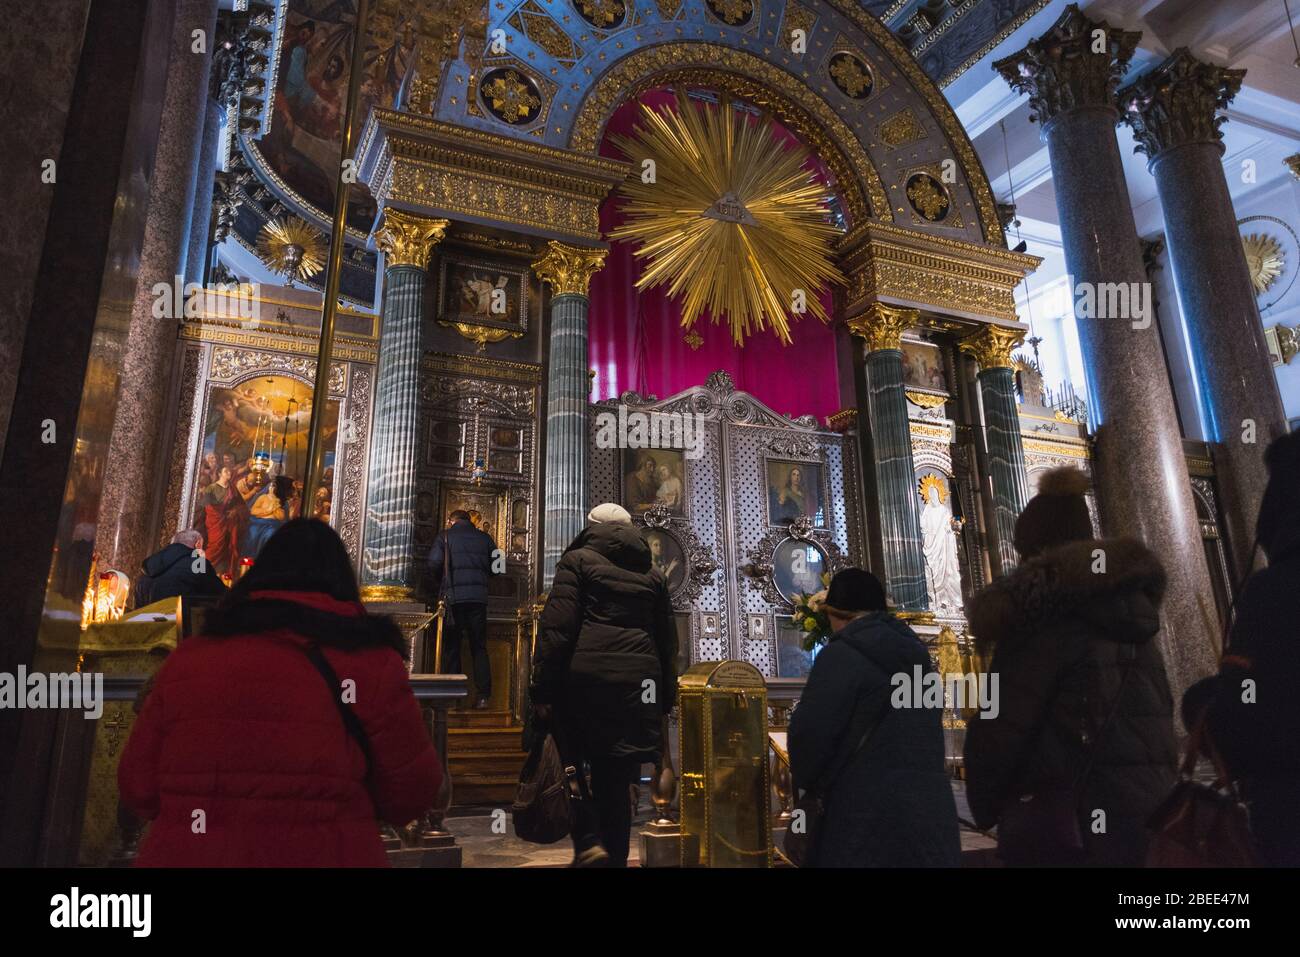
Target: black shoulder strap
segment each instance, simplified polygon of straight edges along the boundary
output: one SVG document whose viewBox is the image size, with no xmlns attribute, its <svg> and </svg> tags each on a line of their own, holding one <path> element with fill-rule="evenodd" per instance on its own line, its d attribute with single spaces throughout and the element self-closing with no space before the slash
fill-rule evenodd
<svg viewBox="0 0 1300 957">
<path fill-rule="evenodd" d="M 366 777 L 370 776 L 372 761 L 370 742 L 359 718 L 350 706 L 343 701 L 341 683 L 336 673 L 318 646 L 313 644 L 305 647 L 304 651 L 329 688 L 346 730 L 360 746 L 366 762 Z"/>
</svg>

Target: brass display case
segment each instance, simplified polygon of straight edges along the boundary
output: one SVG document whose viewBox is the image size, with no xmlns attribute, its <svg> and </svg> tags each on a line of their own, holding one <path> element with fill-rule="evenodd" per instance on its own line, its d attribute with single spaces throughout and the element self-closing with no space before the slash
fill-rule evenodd
<svg viewBox="0 0 1300 957">
<path fill-rule="evenodd" d="M 681 799 L 682 867 L 768 867 L 772 865 L 773 849 L 769 805 L 770 783 L 767 756 L 767 696 L 764 676 L 752 665 L 739 660 L 696 663 L 681 676 L 678 687 Z"/>
</svg>

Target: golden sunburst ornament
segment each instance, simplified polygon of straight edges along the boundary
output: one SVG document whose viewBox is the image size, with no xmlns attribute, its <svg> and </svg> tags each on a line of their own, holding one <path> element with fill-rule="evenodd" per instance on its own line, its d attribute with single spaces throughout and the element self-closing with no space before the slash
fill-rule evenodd
<svg viewBox="0 0 1300 957">
<path fill-rule="evenodd" d="M 785 344 L 791 341 L 788 314 L 806 310 L 823 322 L 829 321 L 817 294 L 829 283 L 844 281 L 830 259 L 830 240 L 837 234 L 827 215 L 826 190 L 805 167 L 809 154 L 801 147 L 787 148 L 778 140 L 771 120 L 753 121 L 733 110 L 725 96 L 719 108 L 694 106 L 679 92 L 676 106 L 658 110 L 642 104 L 642 120 L 632 136 L 614 136 L 614 142 L 642 172 L 624 183 L 626 223 L 610 233 L 611 238 L 640 242 L 634 256 L 648 263 L 636 286 L 638 290 L 666 285 L 668 295 L 681 300 L 683 329 L 691 329 L 707 307 L 715 324 L 727 319 L 737 346 L 751 333 L 770 327 Z"/>
<path fill-rule="evenodd" d="M 257 252 L 262 261 L 273 271 L 285 275 L 291 285 L 295 278 L 304 280 L 320 271 L 325 263 L 325 247 L 323 236 L 302 220 L 294 217 L 267 222 L 258 233 Z"/>
<path fill-rule="evenodd" d="M 923 503 L 929 504 L 930 498 L 930 490 L 933 489 L 937 491 L 940 505 L 947 500 L 947 490 L 942 480 L 936 475 L 932 473 L 924 476 L 918 483 L 918 493 Z"/>
<path fill-rule="evenodd" d="M 1265 234 L 1252 234 L 1242 238 L 1243 246 L 1252 282 L 1257 295 L 1266 291 L 1282 272 L 1284 261 L 1282 248 L 1276 239 Z"/>
</svg>

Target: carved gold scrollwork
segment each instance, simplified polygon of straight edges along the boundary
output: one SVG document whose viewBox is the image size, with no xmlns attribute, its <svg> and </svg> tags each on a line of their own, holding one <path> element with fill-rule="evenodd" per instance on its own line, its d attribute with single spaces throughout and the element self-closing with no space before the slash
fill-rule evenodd
<svg viewBox="0 0 1300 957">
<path fill-rule="evenodd" d="M 385 209 L 383 225 L 374 233 L 377 245 L 384 254 L 386 267 L 413 266 L 422 270 L 427 269 L 433 247 L 442 240 L 450 223 L 445 219 L 432 219 L 392 209 Z"/>
<path fill-rule="evenodd" d="M 982 370 L 1013 367 L 1011 352 L 1023 341 L 1024 333 L 1020 330 L 990 324 L 984 326 L 976 333 L 958 342 L 959 349 L 975 357 Z"/>
<path fill-rule="evenodd" d="M 849 320 L 847 325 L 850 332 L 866 341 L 868 352 L 901 349 L 902 334 L 919 322 L 919 310 L 890 306 L 876 301 L 870 305 L 865 312 Z"/>
<path fill-rule="evenodd" d="M 533 263 L 533 267 L 541 281 L 551 284 L 553 295 L 588 295 L 590 279 L 604 264 L 607 254 L 607 250 L 571 246 L 555 241 L 551 241 L 542 257 Z"/>
</svg>

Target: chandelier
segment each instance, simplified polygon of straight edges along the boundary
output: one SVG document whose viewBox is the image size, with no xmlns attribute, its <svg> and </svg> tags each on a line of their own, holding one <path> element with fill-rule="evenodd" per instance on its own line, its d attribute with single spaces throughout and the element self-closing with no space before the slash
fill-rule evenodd
<svg viewBox="0 0 1300 957">
<path fill-rule="evenodd" d="M 735 111 L 725 95 L 719 108 L 697 108 L 679 91 L 675 106 L 657 110 L 642 103 L 642 121 L 629 136 L 615 136 L 612 141 L 637 167 L 622 188 L 626 223 L 610 233 L 610 238 L 640 242 L 634 256 L 647 262 L 636 288 L 667 287 L 667 295 L 682 302 L 682 327 L 689 331 L 707 307 L 715 324 L 727 320 L 737 346 L 753 333 L 769 328 L 787 345 L 791 340 L 788 315 L 808 311 L 824 323 L 829 321 L 818 294 L 827 284 L 844 282 L 830 258 L 830 241 L 838 232 L 829 219 L 825 187 L 805 168 L 810 154 L 804 148 L 783 145 L 769 119 L 754 121 Z"/>
</svg>

